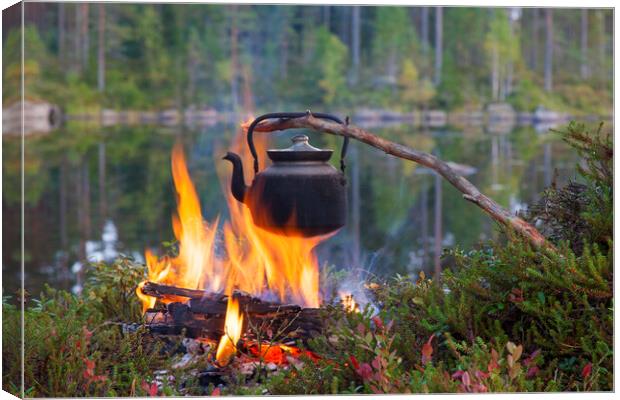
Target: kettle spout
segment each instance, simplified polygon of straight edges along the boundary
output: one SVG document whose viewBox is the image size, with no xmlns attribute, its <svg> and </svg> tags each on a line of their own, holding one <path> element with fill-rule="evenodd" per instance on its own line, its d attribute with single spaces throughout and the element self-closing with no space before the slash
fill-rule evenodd
<svg viewBox="0 0 620 400">
<path fill-rule="evenodd" d="M 243 203 L 245 199 L 245 195 L 248 188 L 245 184 L 244 179 L 243 165 L 240 157 L 236 154 L 231 152 L 227 152 L 223 159 L 231 162 L 233 166 L 232 178 L 231 183 L 231 191 L 234 198 L 239 201 Z"/>
</svg>

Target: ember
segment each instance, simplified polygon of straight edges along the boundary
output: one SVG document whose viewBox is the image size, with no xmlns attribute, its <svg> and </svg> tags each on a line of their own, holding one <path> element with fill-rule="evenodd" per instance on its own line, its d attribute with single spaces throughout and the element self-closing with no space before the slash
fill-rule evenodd
<svg viewBox="0 0 620 400">
<path fill-rule="evenodd" d="M 300 349 L 296 347 L 278 344 L 263 344 L 259 345 L 255 343 L 250 344 L 245 344 L 250 354 L 268 363 L 272 362 L 279 365 L 282 364 L 287 364 L 289 361 L 289 357 L 299 358 L 300 356 L 304 355 L 315 361 L 319 359 L 317 355 L 310 351 Z"/>
</svg>

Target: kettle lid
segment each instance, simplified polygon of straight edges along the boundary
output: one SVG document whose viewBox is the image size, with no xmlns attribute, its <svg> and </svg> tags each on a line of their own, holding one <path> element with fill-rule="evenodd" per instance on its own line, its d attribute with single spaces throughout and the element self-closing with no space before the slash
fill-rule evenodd
<svg viewBox="0 0 620 400">
<path fill-rule="evenodd" d="M 293 144 L 289 147 L 285 149 L 271 149 L 267 150 L 269 158 L 273 161 L 328 161 L 334 151 L 327 149 L 318 149 L 310 144 L 308 136 L 301 134 L 293 137 L 292 140 Z"/>
</svg>

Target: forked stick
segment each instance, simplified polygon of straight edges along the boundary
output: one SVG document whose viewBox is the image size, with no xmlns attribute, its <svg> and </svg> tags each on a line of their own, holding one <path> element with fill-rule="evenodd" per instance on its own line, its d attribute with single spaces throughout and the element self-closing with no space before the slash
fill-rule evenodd
<svg viewBox="0 0 620 400">
<path fill-rule="evenodd" d="M 493 200 L 480 192 L 472 183 L 458 173 L 446 162 L 432 155 L 380 137 L 354 125 L 348 124 L 344 125 L 317 118 L 316 119 L 309 111 L 305 116 L 296 118 L 267 120 L 260 123 L 254 128 L 256 132 L 270 132 L 290 129 L 305 128 L 313 130 L 356 139 L 360 141 L 394 156 L 412 161 L 431 169 L 438 173 L 463 194 L 463 198 L 475 204 L 488 214 L 493 219 L 503 225 L 512 229 L 525 238 L 536 248 L 548 250 L 555 253 L 556 249 L 537 229 L 518 216 L 512 214 Z"/>
</svg>

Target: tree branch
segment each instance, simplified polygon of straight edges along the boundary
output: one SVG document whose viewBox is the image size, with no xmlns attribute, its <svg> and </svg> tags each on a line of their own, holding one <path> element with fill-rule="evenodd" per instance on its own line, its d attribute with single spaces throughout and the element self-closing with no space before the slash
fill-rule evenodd
<svg viewBox="0 0 620 400">
<path fill-rule="evenodd" d="M 268 132 L 291 129 L 302 128 L 353 138 L 383 151 L 388 154 L 415 162 L 435 171 L 462 193 L 464 198 L 476 205 L 484 211 L 492 218 L 504 226 L 511 228 L 525 238 L 537 249 L 545 249 L 555 252 L 555 247 L 534 227 L 522 219 L 512 214 L 493 200 L 480 192 L 473 184 L 453 169 L 449 164 L 434 156 L 388 140 L 375 135 L 363 129 L 353 125 L 343 125 L 317 118 L 309 113 L 303 117 L 287 119 L 278 119 L 262 121 L 255 128 L 255 132 Z"/>
</svg>

